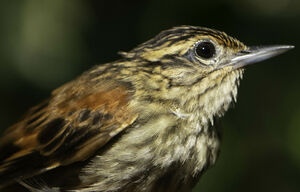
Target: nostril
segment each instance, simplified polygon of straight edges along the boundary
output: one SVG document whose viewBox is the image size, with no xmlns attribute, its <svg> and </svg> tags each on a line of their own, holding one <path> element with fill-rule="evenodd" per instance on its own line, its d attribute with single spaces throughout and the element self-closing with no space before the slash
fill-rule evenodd
<svg viewBox="0 0 300 192">
<path fill-rule="evenodd" d="M 252 52 L 249 50 L 243 50 L 238 53 L 245 55 L 243 54 L 250 54 Z"/>
</svg>

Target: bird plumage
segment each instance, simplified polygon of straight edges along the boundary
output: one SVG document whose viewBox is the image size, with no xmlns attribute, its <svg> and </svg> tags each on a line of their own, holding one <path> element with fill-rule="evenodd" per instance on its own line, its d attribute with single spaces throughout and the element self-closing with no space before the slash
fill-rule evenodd
<svg viewBox="0 0 300 192">
<path fill-rule="evenodd" d="M 152 39 L 127 52 L 121 52 L 122 58 L 117 61 L 97 66 L 84 73 L 76 79 L 55 90 L 49 98 L 29 111 L 21 121 L 12 126 L 5 132 L 0 140 L 0 185 L 5 185 L 20 181 L 26 187 L 44 191 L 39 185 L 35 186 L 32 181 L 43 181 L 47 190 L 52 187 L 58 188 L 62 191 L 99 191 L 103 192 L 114 191 L 142 191 L 146 192 L 157 191 L 190 191 L 201 174 L 216 161 L 219 147 L 219 133 L 214 125 L 214 119 L 222 116 L 236 98 L 238 85 L 243 73 L 242 67 L 237 69 L 230 65 L 226 65 L 234 55 L 249 49 L 244 44 L 222 32 L 206 28 L 187 26 L 180 26 L 162 32 Z M 200 57 L 195 50 L 201 42 L 208 42 L 217 49 L 209 59 Z"/>
</svg>

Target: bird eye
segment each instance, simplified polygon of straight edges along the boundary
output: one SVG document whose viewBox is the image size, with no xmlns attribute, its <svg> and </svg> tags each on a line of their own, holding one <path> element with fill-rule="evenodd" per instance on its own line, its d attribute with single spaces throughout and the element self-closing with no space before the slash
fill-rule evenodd
<svg viewBox="0 0 300 192">
<path fill-rule="evenodd" d="M 201 42 L 196 46 L 195 51 L 198 56 L 203 58 L 206 59 L 212 58 L 215 54 L 216 52 L 215 45 L 213 43 L 205 41 L 206 42 Z"/>
</svg>

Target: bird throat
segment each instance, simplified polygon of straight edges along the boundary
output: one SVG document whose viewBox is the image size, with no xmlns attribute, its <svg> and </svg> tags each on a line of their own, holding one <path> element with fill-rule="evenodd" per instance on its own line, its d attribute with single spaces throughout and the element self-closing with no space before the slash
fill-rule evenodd
<svg viewBox="0 0 300 192">
<path fill-rule="evenodd" d="M 243 69 L 237 69 L 229 72 L 225 70 L 219 70 L 214 72 L 210 74 L 192 87 L 191 90 L 190 95 L 185 103 L 184 107 L 188 113 L 196 116 L 191 119 L 197 119 L 201 125 L 201 129 L 207 129 L 209 126 L 214 124 L 213 119 L 217 117 L 222 117 L 229 107 L 231 103 L 237 101 L 237 90 L 241 79 L 243 75 Z"/>
</svg>

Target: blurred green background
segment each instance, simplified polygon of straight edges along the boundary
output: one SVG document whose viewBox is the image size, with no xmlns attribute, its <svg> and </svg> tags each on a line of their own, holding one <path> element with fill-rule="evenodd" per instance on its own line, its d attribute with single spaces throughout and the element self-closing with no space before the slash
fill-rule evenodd
<svg viewBox="0 0 300 192">
<path fill-rule="evenodd" d="M 87 69 L 94 65 L 112 61 L 118 58 L 117 51 L 127 51 L 155 35 L 162 30 L 178 25 L 193 25 L 210 27 L 224 31 L 249 45 L 276 44 L 292 44 L 297 47 L 283 55 L 249 67 L 241 84 L 239 91 L 238 103 L 225 116 L 222 120 L 223 134 L 221 152 L 220 156 L 214 168 L 205 173 L 194 191 L 227 192 L 263 192 L 267 191 L 278 192 L 293 192 L 300 191 L 300 77 L 299 51 L 298 46 L 300 42 L 300 0 L 212 0 L 208 1 L 194 0 L 153 0 L 113 1 L 89 0 L 29 0 L 25 1 L 12 0 L 0 2 L 0 113 L 1 131 L 18 120 L 27 108 L 37 103 L 49 95 L 52 90 L 62 84 L 74 78 Z"/>
</svg>

